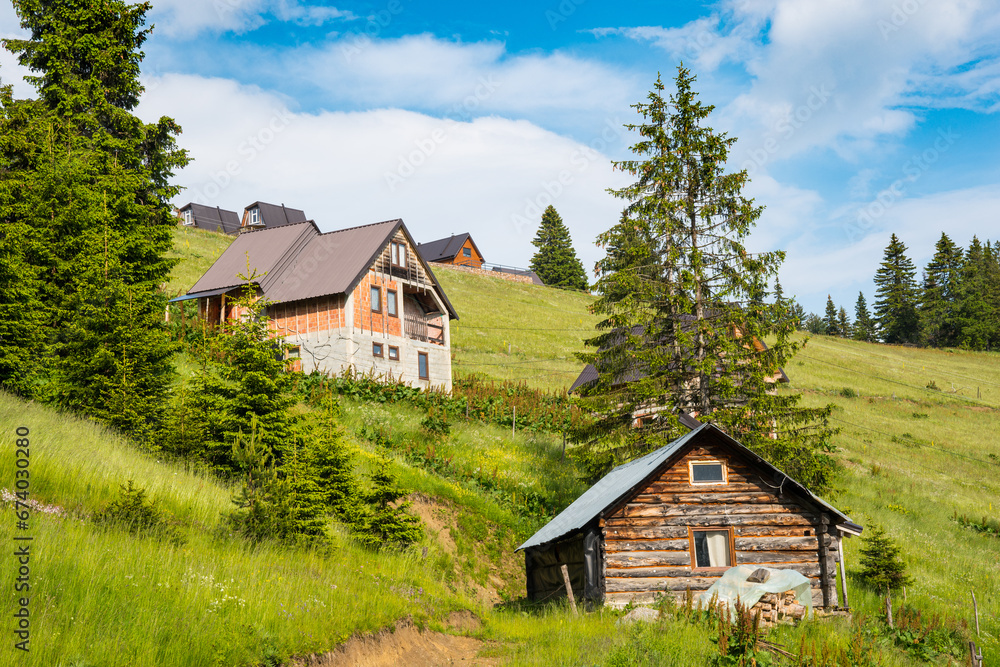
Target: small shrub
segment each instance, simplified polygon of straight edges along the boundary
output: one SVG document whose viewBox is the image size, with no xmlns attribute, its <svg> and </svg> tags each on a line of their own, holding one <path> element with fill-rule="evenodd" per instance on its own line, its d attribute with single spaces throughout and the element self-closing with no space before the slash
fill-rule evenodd
<svg viewBox="0 0 1000 667">
<path fill-rule="evenodd" d="M 930 380 L 926 386 L 926 388 L 931 390 L 940 391 L 940 389 L 936 384 L 935 380 Z"/>
<path fill-rule="evenodd" d="M 848 387 L 844 387 L 839 392 L 840 396 L 847 398 L 856 398 L 859 394 L 852 388 Z"/>
<path fill-rule="evenodd" d="M 140 536 L 149 536 L 178 545 L 185 543 L 185 538 L 153 501 L 147 498 L 144 488 L 136 487 L 131 479 L 121 486 L 119 498 L 113 501 L 94 516 L 94 524 L 105 526 L 114 526 Z"/>
<path fill-rule="evenodd" d="M 912 413 L 912 417 L 916 419 L 927 419 L 929 418 L 929 414 L 925 413 L 916 412 Z"/>
<path fill-rule="evenodd" d="M 900 555 L 900 549 L 888 536 L 883 528 L 877 524 L 871 524 L 866 531 L 867 536 L 863 537 L 860 563 L 862 567 L 861 579 L 877 591 L 887 591 L 896 590 L 910 583 L 910 578 L 906 573 L 906 567 Z"/>
</svg>

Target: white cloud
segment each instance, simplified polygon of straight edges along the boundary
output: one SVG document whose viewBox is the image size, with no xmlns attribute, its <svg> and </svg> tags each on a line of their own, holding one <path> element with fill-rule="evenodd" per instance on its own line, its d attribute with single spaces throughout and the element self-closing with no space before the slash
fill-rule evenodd
<svg viewBox="0 0 1000 667">
<path fill-rule="evenodd" d="M 159 0 L 154 6 L 150 17 L 167 36 L 192 38 L 204 31 L 226 32 L 230 31 L 240 33 L 256 29 L 264 25 L 271 19 L 306 26 L 318 26 L 334 20 L 352 20 L 356 17 L 349 11 L 330 7 L 305 5 L 303 0 L 204 0 L 196 2 L 189 0 Z"/>
<path fill-rule="evenodd" d="M 227 80 L 169 74 L 151 86 L 138 111 L 147 121 L 164 114 L 176 118 L 185 130 L 179 143 L 190 149 L 195 162 L 178 174 L 176 181 L 190 188 L 178 197 L 178 204 L 192 199 L 237 210 L 257 199 L 302 208 L 325 231 L 402 216 L 419 242 L 469 230 L 489 261 L 525 266 L 534 250 L 530 243 L 544 206 L 553 202 L 570 228 L 576 248 L 589 269 L 599 254 L 592 242 L 597 234 L 617 222 L 621 205 L 604 192 L 605 187 L 622 184 L 622 174 L 613 172 L 603 152 L 599 152 L 526 122 L 488 116 L 465 123 L 392 108 L 348 113 L 295 113 L 278 96 Z M 623 140 L 610 130 L 593 145 L 608 148 Z"/>
<path fill-rule="evenodd" d="M 34 96 L 34 88 L 24 81 L 23 77 L 29 75 L 30 71 L 17 62 L 16 56 L 0 46 L 0 82 L 4 85 L 13 85 L 14 98 L 25 98 Z M 21 39 L 30 36 L 27 32 L 20 28 L 20 22 L 12 4 L 0 0 L 0 38 L 17 38 Z"/>
</svg>

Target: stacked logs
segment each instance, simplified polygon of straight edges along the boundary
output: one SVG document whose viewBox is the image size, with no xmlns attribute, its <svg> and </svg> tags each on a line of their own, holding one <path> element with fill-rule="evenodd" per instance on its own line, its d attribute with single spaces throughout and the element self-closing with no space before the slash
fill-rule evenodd
<svg viewBox="0 0 1000 667">
<path fill-rule="evenodd" d="M 794 623 L 804 618 L 807 610 L 806 606 L 796 603 L 796 593 L 790 590 L 783 593 L 766 593 L 761 598 L 751 609 L 751 614 L 760 614 L 760 627 L 764 628 L 772 626 L 780 622 L 789 623 Z"/>
</svg>

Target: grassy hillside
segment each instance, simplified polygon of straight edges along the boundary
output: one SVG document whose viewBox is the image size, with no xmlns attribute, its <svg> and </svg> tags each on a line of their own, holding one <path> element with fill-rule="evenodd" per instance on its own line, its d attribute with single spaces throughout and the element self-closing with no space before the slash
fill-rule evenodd
<svg viewBox="0 0 1000 667">
<path fill-rule="evenodd" d="M 582 293 L 509 281 L 441 268 L 434 271 L 461 318 L 452 323 L 452 347 L 455 357 L 454 368 L 456 372 L 465 374 L 477 372 L 499 379 L 525 381 L 534 386 L 550 390 L 561 390 L 569 387 L 579 374 L 581 365 L 573 354 L 584 350 L 583 339 L 592 336 L 597 318 L 586 310 L 594 298 Z"/>
<path fill-rule="evenodd" d="M 169 256 L 181 260 L 173 269 L 166 287 L 167 294 L 171 297 L 186 293 L 232 242 L 235 237 L 219 233 L 181 226 L 175 226 L 173 251 Z"/>
</svg>

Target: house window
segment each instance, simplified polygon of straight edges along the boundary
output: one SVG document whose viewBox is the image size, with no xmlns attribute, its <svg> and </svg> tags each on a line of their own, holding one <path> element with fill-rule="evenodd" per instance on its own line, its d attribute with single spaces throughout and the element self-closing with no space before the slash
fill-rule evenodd
<svg viewBox="0 0 1000 667">
<path fill-rule="evenodd" d="M 392 265 L 404 268 L 406 267 L 406 247 L 404 243 L 392 242 L 391 245 L 391 261 Z"/>
<path fill-rule="evenodd" d="M 690 483 L 694 485 L 727 484 L 728 480 L 727 471 L 725 465 L 719 461 L 691 461 L 689 465 Z"/>
<path fill-rule="evenodd" d="M 380 291 L 379 287 L 374 286 L 370 288 L 371 311 L 377 313 L 381 312 Z"/>
<path fill-rule="evenodd" d="M 383 357 L 383 345 L 380 343 L 373 343 L 373 356 L 381 358 Z"/>
<path fill-rule="evenodd" d="M 429 379 L 428 356 L 426 352 L 418 352 L 418 375 L 420 379 Z"/>
<path fill-rule="evenodd" d="M 388 359 L 398 361 L 399 359 L 399 348 L 394 346 L 388 346 Z"/>
<path fill-rule="evenodd" d="M 255 207 L 249 210 L 249 224 L 253 226 L 257 226 L 262 225 L 260 218 L 260 213 L 259 208 Z"/>
<path fill-rule="evenodd" d="M 690 547 L 692 564 L 694 568 L 726 568 L 735 565 L 734 550 L 734 537 L 732 528 L 700 530 L 690 529 Z"/>
<path fill-rule="evenodd" d="M 397 295 L 396 291 L 392 290 L 387 290 L 387 314 L 394 317 L 398 317 L 397 304 Z"/>
<path fill-rule="evenodd" d="M 188 209 L 183 212 L 183 224 L 188 225 L 193 225 L 193 215 L 191 209 Z"/>
<path fill-rule="evenodd" d="M 471 249 L 467 247 L 463 247 L 463 255 L 466 257 L 471 257 Z"/>
</svg>

